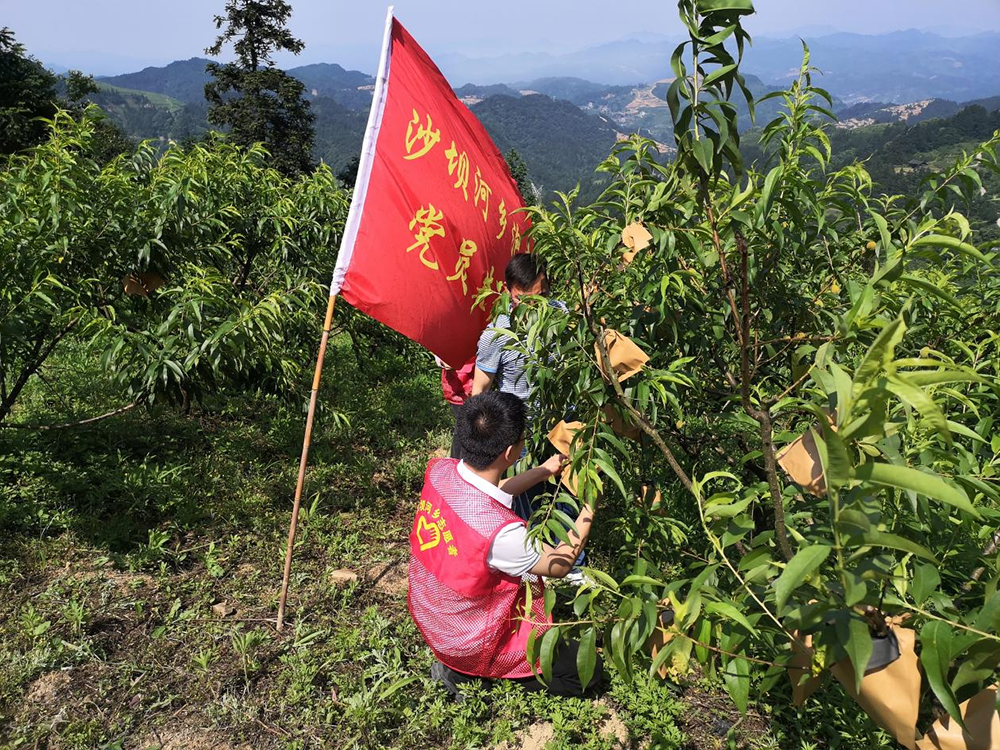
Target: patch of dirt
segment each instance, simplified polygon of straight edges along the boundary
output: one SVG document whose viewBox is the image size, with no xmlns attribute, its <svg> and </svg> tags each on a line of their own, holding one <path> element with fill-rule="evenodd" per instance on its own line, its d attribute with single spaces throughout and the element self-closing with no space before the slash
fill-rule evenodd
<svg viewBox="0 0 1000 750">
<path fill-rule="evenodd" d="M 623 750 L 629 747 L 629 733 L 626 726 L 616 710 L 602 699 L 595 702 L 596 705 L 601 705 L 608 711 L 608 715 L 600 729 L 600 734 L 606 737 L 613 737 L 615 741 L 614 748 Z"/>
<path fill-rule="evenodd" d="M 72 578 L 80 582 L 101 585 L 110 585 L 130 591 L 136 591 L 144 587 L 156 585 L 154 579 L 147 574 L 116 570 L 110 567 L 101 567 L 96 569 L 74 574 Z M 68 562 L 65 570 L 70 570 Z"/>
<path fill-rule="evenodd" d="M 142 750 L 250 750 L 250 746 L 245 744 L 234 744 L 220 733 L 212 730 L 189 726 L 167 728 L 149 733 L 139 740 L 137 747 Z"/>
<path fill-rule="evenodd" d="M 548 743 L 553 739 L 554 735 L 553 725 L 549 722 L 538 722 L 516 734 L 513 740 L 503 742 L 497 746 L 495 750 L 543 750 Z"/>
<path fill-rule="evenodd" d="M 27 708 L 39 708 L 56 707 L 67 698 L 72 679 L 68 673 L 63 671 L 56 671 L 43 674 L 30 684 L 24 700 Z"/>
<path fill-rule="evenodd" d="M 394 597 L 405 597 L 408 590 L 408 562 L 405 558 L 392 561 L 371 567 L 365 573 L 365 579 L 374 591 Z"/>
<path fill-rule="evenodd" d="M 752 748 L 751 742 L 767 733 L 769 725 L 766 719 L 751 708 L 747 715 L 741 719 L 739 711 L 724 692 L 707 692 L 696 686 L 692 686 L 684 691 L 683 701 L 687 708 L 678 718 L 678 724 L 688 739 L 688 747 L 695 749 L 721 747 L 731 729 L 736 728 L 736 748 Z"/>
</svg>

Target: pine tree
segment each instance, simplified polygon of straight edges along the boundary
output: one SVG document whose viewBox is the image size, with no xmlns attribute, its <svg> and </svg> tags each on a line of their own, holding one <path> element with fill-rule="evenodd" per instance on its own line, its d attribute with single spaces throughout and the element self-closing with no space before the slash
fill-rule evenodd
<svg viewBox="0 0 1000 750">
<path fill-rule="evenodd" d="M 516 183 L 525 204 L 530 205 L 537 202 L 534 189 L 530 181 L 528 171 L 527 165 L 519 152 L 512 147 L 504 156 L 511 174 Z"/>
<path fill-rule="evenodd" d="M 275 67 L 272 54 L 284 50 L 298 55 L 304 47 L 303 42 L 292 35 L 286 25 L 291 14 L 291 6 L 283 0 L 227 0 L 225 14 L 214 17 L 216 28 L 223 31 L 206 53 L 217 57 L 227 43 L 232 42 L 237 60 L 228 64 L 210 63 L 206 68 L 215 80 L 205 85 L 205 96 L 209 103 L 209 120 L 212 124 L 229 128 L 231 140 L 243 146 L 263 142 L 270 152 L 273 166 L 284 174 L 292 176 L 311 171 L 313 164 L 312 156 L 314 115 L 303 95 L 305 88 L 300 81 Z"/>
<path fill-rule="evenodd" d="M 0 28 L 0 154 L 10 154 L 35 145 L 46 138 L 47 124 L 36 118 L 52 118 L 56 111 L 58 77 L 46 70 L 42 64 L 27 54 L 24 47 L 16 41 L 13 33 L 8 27 Z"/>
</svg>

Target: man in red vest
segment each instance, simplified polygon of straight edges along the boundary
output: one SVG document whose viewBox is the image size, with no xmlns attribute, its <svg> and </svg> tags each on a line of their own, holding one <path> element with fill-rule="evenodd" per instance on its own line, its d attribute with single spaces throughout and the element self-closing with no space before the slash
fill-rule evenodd
<svg viewBox="0 0 1000 750">
<path fill-rule="evenodd" d="M 526 644 L 531 631 L 545 632 L 552 620 L 544 612 L 542 577 L 565 578 L 587 541 L 593 518 L 593 508 L 584 506 L 568 536 L 573 544 L 539 545 L 528 539 L 526 522 L 511 510 L 512 497 L 562 472 L 563 456 L 555 455 L 541 466 L 505 480 L 500 479 L 520 458 L 525 441 L 525 404 L 513 394 L 491 391 L 468 399 L 458 418 L 457 435 L 464 460 L 438 459 L 430 461 L 410 537 L 409 608 L 416 625 L 438 660 L 431 674 L 456 696 L 460 684 L 477 678 L 518 680 L 529 690 L 545 690 L 558 695 L 580 695 L 601 679 L 600 659 L 590 685 L 581 686 L 576 667 L 577 643 L 563 644 L 553 662 L 552 680 L 545 686 L 536 679 L 526 658 Z M 527 585 L 532 587 L 531 606 L 527 613 Z"/>
</svg>

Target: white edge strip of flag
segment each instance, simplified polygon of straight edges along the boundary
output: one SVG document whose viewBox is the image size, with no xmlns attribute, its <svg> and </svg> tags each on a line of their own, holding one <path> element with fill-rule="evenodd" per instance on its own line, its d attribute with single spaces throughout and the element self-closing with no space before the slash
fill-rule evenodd
<svg viewBox="0 0 1000 750">
<path fill-rule="evenodd" d="M 354 247 L 367 195 L 368 187 L 375 156 L 375 150 L 380 130 L 386 101 L 391 60 L 391 34 L 393 22 L 393 6 L 388 7 L 383 42 L 373 96 L 373 100 L 367 125 L 360 158 L 357 178 L 331 285 L 330 297 L 340 293 L 354 251 Z"/>
</svg>

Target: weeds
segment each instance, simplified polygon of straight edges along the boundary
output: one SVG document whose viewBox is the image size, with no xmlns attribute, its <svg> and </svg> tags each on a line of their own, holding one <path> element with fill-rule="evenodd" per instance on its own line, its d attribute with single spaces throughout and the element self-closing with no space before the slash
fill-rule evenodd
<svg viewBox="0 0 1000 750">
<path fill-rule="evenodd" d="M 172 729 L 198 727 L 185 741 L 270 748 L 490 748 L 520 736 L 535 724 L 551 726 L 551 747 L 614 748 L 607 724 L 616 715 L 636 746 L 647 739 L 656 748 L 684 748 L 680 720 L 691 709 L 677 693 L 652 680 L 627 685 L 613 674 L 602 703 L 529 694 L 510 684 L 468 686 L 464 703 L 457 703 L 429 679 L 431 657 L 406 610 L 405 594 L 374 590 L 364 575 L 377 563 L 405 555 L 406 535 L 427 456 L 450 440 L 450 427 L 434 369 L 392 338 L 362 368 L 340 339 L 330 354 L 335 367 L 323 396 L 354 417 L 349 424 L 317 423 L 302 544 L 298 547 L 288 629 L 277 635 L 264 620 L 273 616 L 301 433 L 300 412 L 266 398 L 210 405 L 189 420 L 167 410 L 128 413 L 74 435 L 0 435 L 0 533 L 5 539 L 0 564 L 0 747 L 123 748 L 158 744 Z M 811 715 L 785 717 L 765 734 L 791 743 L 807 738 Z M 340 567 L 357 571 L 363 579 L 342 589 L 330 586 L 327 575 Z M 43 421 L 45 404 L 33 394 L 23 421 Z M 241 623 L 210 612 L 218 600 L 232 604 Z M 63 384 L 67 393 L 86 381 L 74 364 Z M 841 749 L 878 747 L 839 741 Z"/>
</svg>

